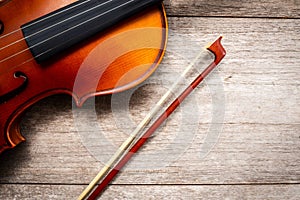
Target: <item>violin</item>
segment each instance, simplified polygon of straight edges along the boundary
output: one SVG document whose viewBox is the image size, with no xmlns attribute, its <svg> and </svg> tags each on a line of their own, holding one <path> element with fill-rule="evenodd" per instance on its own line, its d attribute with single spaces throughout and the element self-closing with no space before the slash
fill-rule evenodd
<svg viewBox="0 0 300 200">
<path fill-rule="evenodd" d="M 142 82 L 154 72 L 163 57 L 167 41 L 167 22 L 166 13 L 161 0 L 58 0 L 54 1 L 46 0 L 29 0 L 25 1 L 15 0 L 1 0 L 0 5 L 0 134 L 0 153 L 17 145 L 26 139 L 21 135 L 19 124 L 22 114 L 31 106 L 43 99 L 52 95 L 61 94 L 71 95 L 78 107 L 82 106 L 85 101 L 91 97 L 116 93 L 133 87 Z"/>
</svg>

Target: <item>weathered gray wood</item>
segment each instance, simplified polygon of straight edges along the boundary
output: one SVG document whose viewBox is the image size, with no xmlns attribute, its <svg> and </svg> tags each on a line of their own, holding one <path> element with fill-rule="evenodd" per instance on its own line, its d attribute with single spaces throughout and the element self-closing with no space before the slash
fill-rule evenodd
<svg viewBox="0 0 300 200">
<path fill-rule="evenodd" d="M 185 185 L 178 188 L 178 186 L 166 185 L 155 186 L 141 185 L 136 186 L 126 185 L 113 185 L 106 190 L 101 199 L 172 199 L 176 200 L 181 199 L 237 199 L 237 200 L 244 199 L 266 199 L 279 200 L 283 199 L 296 200 L 300 197 L 300 185 L 244 185 L 240 186 L 232 185 L 216 185 L 212 186 L 208 185 L 199 186 L 195 185 Z M 85 187 L 81 186 L 75 185 L 24 185 L 0 185 L 0 198 L 3 199 L 60 199 L 64 200 L 67 199 L 76 199 L 81 190 Z"/>
<path fill-rule="evenodd" d="M 172 162 L 166 163 L 167 167 L 152 165 L 157 162 L 164 162 L 158 157 L 154 161 L 153 157 L 149 157 L 149 152 L 162 153 L 164 157 L 168 156 L 168 151 L 163 152 L 155 148 L 159 147 L 165 149 L 173 145 L 174 132 L 178 132 L 178 126 L 174 125 L 175 122 L 171 120 L 168 127 L 149 142 L 143 150 L 117 179 L 114 183 L 131 184 L 139 183 L 144 184 L 212 184 L 225 183 L 229 184 L 260 183 L 299 183 L 300 177 L 299 164 L 300 145 L 298 132 L 300 125 L 273 125 L 243 124 L 225 125 L 216 145 L 205 158 L 200 158 L 200 151 L 207 133 L 208 124 L 200 124 L 192 142 L 183 154 L 174 149 L 175 158 Z M 27 136 L 29 142 L 19 147 L 9 155 L 1 157 L 1 183 L 36 183 L 87 184 L 103 165 L 94 159 L 81 144 L 79 136 L 73 133 L 67 133 L 61 132 L 54 135 L 54 131 L 58 131 L 55 126 L 50 124 L 51 132 L 41 130 Z M 120 139 L 126 136 L 114 138 L 112 136 L 119 136 L 110 134 L 110 141 L 118 144 Z M 120 135 L 120 131 L 112 127 L 107 130 Z M 58 142 L 67 139 L 69 143 Z M 36 130 L 34 124 L 32 130 Z M 193 125 L 187 125 L 187 129 Z M 103 157 L 107 156 L 103 151 Z M 40 122 L 36 126 L 41 126 Z"/>
<path fill-rule="evenodd" d="M 195 56 L 201 47 L 222 33 L 225 37 L 223 42 L 228 54 L 216 72 L 211 75 L 204 85 L 198 88 L 194 93 L 167 122 L 118 177 L 104 194 L 104 199 L 121 198 L 138 199 L 139 195 L 150 198 L 171 198 L 194 199 L 200 196 L 209 199 L 229 198 L 234 199 L 246 198 L 255 199 L 297 199 L 300 180 L 300 106 L 299 80 L 300 72 L 300 25 L 297 19 L 176 17 L 170 17 L 170 34 L 168 48 L 162 64 L 144 87 L 135 92 L 130 102 L 130 124 L 118 116 L 126 109 L 118 108 L 112 113 L 111 99 L 117 96 L 96 98 L 97 123 L 101 126 L 101 132 L 109 142 L 117 146 L 122 143 L 132 128 L 132 123 L 138 123 L 161 94 L 166 91 L 167 84 L 173 80 L 175 72 L 180 73 L 181 69 Z M 78 120 L 72 113 L 71 99 L 64 96 L 58 96 L 44 100 L 30 110 L 24 117 L 22 129 L 27 141 L 13 150 L 0 155 L 0 199 L 27 198 L 75 199 L 103 165 L 102 159 L 97 159 L 90 154 L 91 147 L 87 148 L 81 137 L 93 137 L 98 131 L 86 130 L 76 131 Z M 297 1 L 284 1 L 279 7 L 279 1 L 255 3 L 244 2 L 232 7 L 233 1 L 223 1 L 227 8 L 217 15 L 225 16 L 280 17 L 289 13 L 288 17 L 299 17 Z M 206 140 L 210 127 L 217 127 L 223 122 L 222 131 L 211 142 L 214 146 L 204 158 L 200 156 L 205 144 L 210 143 Z M 182 1 L 165 1 L 171 15 L 183 15 L 184 8 L 190 8 L 193 3 Z M 89 115 L 91 111 L 83 112 L 92 104 L 90 100 L 82 110 L 80 121 L 87 123 L 93 121 L 94 116 Z M 99 146 L 97 138 L 91 138 L 90 142 L 95 148 L 104 149 L 98 153 L 101 158 L 109 156 L 106 147 Z M 186 146 L 174 147 L 180 135 L 191 137 Z M 216 113 L 222 116 L 222 108 L 225 112 L 223 121 L 212 121 L 213 114 L 212 109 L 217 107 Z M 164 157 L 151 157 L 150 152 L 164 153 Z M 197 10 L 190 9 L 188 15 L 200 15 Z M 166 164 L 166 167 L 154 168 L 153 163 Z M 212 8 L 204 16 L 215 16 Z M 277 14 L 273 9 L 277 7 L 281 9 Z M 251 12 L 244 8 L 255 7 Z M 171 161 L 166 161 L 168 157 L 173 157 Z M 221 92 L 217 96 L 214 91 Z M 226 98 L 222 101 L 222 93 Z M 215 2 L 207 1 L 209 5 Z"/>
<path fill-rule="evenodd" d="M 175 52 L 169 50 L 164 61 L 164 67 L 159 68 L 154 78 L 158 77 L 171 71 L 170 66 L 179 69 L 185 62 L 185 58 L 172 56 L 183 43 L 180 39 L 184 39 L 191 37 L 199 43 L 204 43 L 204 34 L 211 40 L 216 34 L 208 34 L 215 27 L 219 27 L 218 32 L 224 31 L 226 35 L 224 42 L 228 51 L 228 55 L 220 67 L 220 76 L 224 82 L 224 88 L 226 96 L 226 107 L 223 131 L 215 147 L 205 159 L 199 159 L 200 148 L 206 136 L 208 126 L 210 122 L 211 108 L 210 94 L 206 87 L 197 90 L 191 99 L 201 99 L 197 103 L 202 111 L 201 120 L 197 121 L 197 132 L 192 143 L 184 154 L 166 168 L 137 170 L 128 167 L 113 183 L 134 184 L 216 184 L 225 183 L 229 184 L 299 183 L 300 178 L 299 165 L 300 146 L 299 133 L 299 109 L 298 76 L 299 46 L 290 47 L 298 38 L 298 27 L 292 25 L 295 20 L 278 20 L 248 19 L 247 24 L 252 32 L 242 31 L 243 20 L 233 19 L 227 19 L 215 26 L 213 23 L 216 19 L 196 19 L 184 18 L 171 20 L 170 27 L 178 27 L 179 33 L 171 30 L 169 47 Z M 91 156 L 80 142 L 80 138 L 73 128 L 74 124 L 71 108 L 70 101 L 64 101 L 64 97 L 56 97 L 45 101 L 34 107 L 23 122 L 23 129 L 29 141 L 6 156 L 1 167 L 2 174 L 1 183 L 36 183 L 87 184 L 97 172 L 102 165 Z M 126 135 L 111 123 L 115 120 L 111 114 L 109 97 L 100 97 L 97 101 L 99 120 L 103 125 L 104 132 L 108 133 L 110 140 L 117 145 L 123 141 Z M 131 112 L 136 123 L 144 115 L 154 100 L 150 93 L 160 89 L 154 86 L 144 88 L 132 101 Z M 168 146 L 167 141 L 172 141 L 172 133 L 178 130 L 178 115 L 169 120 L 166 128 L 143 149 L 145 153 L 153 151 L 155 148 Z M 142 160 L 142 165 L 146 166 L 159 160 Z M 136 157 L 136 162 L 143 158 L 143 152 Z M 186 125 L 188 130 L 192 128 L 194 121 Z M 216 76 L 211 76 L 210 81 L 215 84 Z M 271 27 L 283 27 L 281 32 Z M 239 38 L 236 44 L 232 38 Z M 181 51 L 184 57 L 186 51 Z"/>
<path fill-rule="evenodd" d="M 232 0 L 193 0 L 189 1 L 185 0 L 165 0 L 164 2 L 166 6 L 168 15 L 173 16 L 209 16 L 232 17 L 265 17 L 296 18 L 300 18 L 300 0 L 263 0 L 265 1 L 257 0 L 246 1 Z"/>
</svg>

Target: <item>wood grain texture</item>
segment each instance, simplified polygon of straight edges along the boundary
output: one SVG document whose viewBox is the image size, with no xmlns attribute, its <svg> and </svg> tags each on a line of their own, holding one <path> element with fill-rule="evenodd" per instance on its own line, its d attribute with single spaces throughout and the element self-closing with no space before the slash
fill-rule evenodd
<svg viewBox="0 0 300 200">
<path fill-rule="evenodd" d="M 300 185 L 249 185 L 237 186 L 233 185 L 229 186 L 209 186 L 205 185 L 201 186 L 193 185 L 187 185 L 179 187 L 170 185 L 156 186 L 152 186 L 150 191 L 148 185 L 133 186 L 129 185 L 112 185 L 106 190 L 101 199 L 139 199 L 143 197 L 147 199 L 170 199 L 174 200 L 189 199 L 206 199 L 210 200 L 219 199 L 231 199 L 235 200 L 246 199 L 268 199 L 277 200 L 286 199 L 297 200 L 300 194 Z M 16 199 L 24 199 L 28 200 L 33 198 L 37 199 L 76 199 L 76 192 L 81 189 L 83 189 L 83 186 L 73 185 L 69 186 L 61 185 L 0 185 L 1 191 L 4 191 L 0 195 L 1 198 Z M 24 191 L 22 194 L 19 193 L 20 189 Z M 8 195 L 3 195 L 4 193 Z"/>
<path fill-rule="evenodd" d="M 168 15 L 173 16 L 206 16 L 213 17 L 211 16 L 226 17 L 249 17 L 278 18 L 300 18 L 300 0 L 269 0 L 255 0 L 249 1 L 241 0 L 188 0 L 165 0 L 164 2 L 166 6 Z"/>
<path fill-rule="evenodd" d="M 74 114 L 71 98 L 63 96 L 57 96 L 46 99 L 34 106 L 24 117 L 22 124 L 22 130 L 27 141 L 12 151 L 3 153 L 0 158 L 0 199 L 35 199 L 39 198 L 56 199 L 73 199 L 77 197 L 102 166 L 109 153 L 107 148 L 98 144 L 102 137 L 115 147 L 122 143 L 127 135 L 165 91 L 167 87 L 174 79 L 174 75 L 180 72 L 206 43 L 213 40 L 220 34 L 224 35 L 224 44 L 228 54 L 217 70 L 184 102 L 180 108 L 163 126 L 113 182 L 103 195 L 103 199 L 137 199 L 141 198 L 150 199 L 299 199 L 300 181 L 300 81 L 300 28 L 299 19 L 270 19 L 270 17 L 279 17 L 298 2 L 285 0 L 279 7 L 279 1 L 274 1 L 246 2 L 223 1 L 231 12 L 223 10 L 217 15 L 234 17 L 169 17 L 170 35 L 167 51 L 162 64 L 148 82 L 137 88 L 127 105 L 123 94 L 96 98 L 95 105 L 97 117 L 93 116 L 93 101 L 89 100 L 85 106 Z M 178 1 L 165 1 L 170 14 L 175 15 L 178 9 L 182 13 L 198 16 L 188 5 L 213 3 L 213 1 Z M 272 10 L 276 5 L 282 12 L 259 15 L 257 10 L 249 13 L 253 18 L 238 18 L 248 15 L 244 12 L 239 14 L 233 10 L 245 6 L 250 6 L 258 10 L 266 6 L 266 10 Z M 85 130 L 77 130 L 79 122 L 100 126 L 98 131 L 92 126 Z M 206 143 L 214 145 L 205 156 L 201 157 Z M 124 107 L 113 104 L 114 99 L 124 100 Z M 207 12 L 214 16 L 214 9 L 208 6 Z M 220 128 L 210 136 L 211 127 Z M 162 157 L 152 155 L 151 152 L 164 153 Z M 100 159 L 91 154 L 93 150 L 99 153 Z M 292 8 L 290 17 L 298 17 Z M 86 137 L 91 145 L 87 146 L 85 142 Z M 129 119 L 122 118 L 125 114 Z M 81 114 L 79 119 L 76 113 Z"/>
</svg>

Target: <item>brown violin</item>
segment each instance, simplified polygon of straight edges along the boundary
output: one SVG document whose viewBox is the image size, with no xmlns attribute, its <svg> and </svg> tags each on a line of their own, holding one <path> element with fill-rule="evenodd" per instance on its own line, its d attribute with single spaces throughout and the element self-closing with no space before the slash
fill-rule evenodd
<svg viewBox="0 0 300 200">
<path fill-rule="evenodd" d="M 58 0 L 54 1 L 46 0 L 29 0 L 25 1 L 15 0 L 1 0 L 0 5 L 0 146 L 0 153 L 15 146 L 25 140 L 20 133 L 19 124 L 22 114 L 26 109 L 42 99 L 55 94 L 66 94 L 71 95 L 78 106 L 82 105 L 89 97 L 115 93 L 134 87 L 151 75 L 162 59 L 167 40 L 167 20 L 165 11 L 161 0 Z"/>
</svg>

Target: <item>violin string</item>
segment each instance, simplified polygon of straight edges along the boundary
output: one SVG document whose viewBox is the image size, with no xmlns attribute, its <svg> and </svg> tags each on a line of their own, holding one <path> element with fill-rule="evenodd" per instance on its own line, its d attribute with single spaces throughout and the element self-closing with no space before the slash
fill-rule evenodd
<svg viewBox="0 0 300 200">
<path fill-rule="evenodd" d="M 30 47 L 35 47 L 46 42 L 47 41 L 71 30 L 75 28 L 85 24 L 90 21 L 96 18 L 100 17 L 113 11 L 135 1 L 136 0 L 131 0 L 118 6 L 100 14 L 92 18 L 74 26 L 49 38 Z M 4 59 L 0 61 L 0 63 L 2 63 L 18 55 L 30 50 L 30 48 L 27 48 L 23 50 L 10 56 L 9 57 Z M 17 67 L 18 67 L 24 63 L 26 63 L 32 60 L 41 56 L 51 50 L 51 49 L 48 50 L 34 57 L 23 62 L 23 63 L 13 67 L 8 70 L 14 69 Z M 109 0 L 111 1 L 113 0 Z"/>
<path fill-rule="evenodd" d="M 57 23 L 47 27 L 21 39 L 20 39 L 1 48 L 0 47 L 0 51 L 9 47 L 20 42 L 32 37 L 33 36 L 43 32 L 58 25 L 62 23 L 70 20 L 83 14 L 93 10 L 113 1 L 114 0 L 110 0 L 103 3 L 98 5 L 98 6 L 92 8 L 78 14 L 61 21 Z M 25 28 L 27 28 L 43 21 L 50 18 L 55 16 L 59 14 L 58 13 L 51 16 L 52 17 L 47 17 L 44 19 L 43 19 L 38 22 L 34 22 L 34 23 L 24 27 Z M 66 10 L 70 10 L 70 8 L 69 7 L 68 9 L 60 12 L 61 13 L 68 11 Z M 75 5 L 77 6 L 73 6 L 73 8 L 74 8 L 80 5 Z M 17 29 L 16 32 L 20 30 L 22 29 Z M 83 3 L 79 4 L 82 5 L 82 4 Z M 0 39 L 2 38 L 1 36 Z M 85 3 L 87 3 L 86 1 Z"/>
<path fill-rule="evenodd" d="M 49 51 L 53 50 L 52 49 L 48 49 L 48 50 L 36 56 L 24 61 L 21 63 L 13 67 L 8 69 L 8 70 L 6 71 L 15 69 L 35 59 L 36 58 L 40 57 L 41 56 Z M 95 18 L 96 18 L 109 13 L 128 4 L 136 0 L 132 0 L 128 2 L 127 2 L 116 7 L 109 10 L 94 17 Z M 79 27 L 77 26 L 83 25 L 89 21 L 93 19 L 90 19 L 76 26 Z M 20 53 L 16 53 L 19 54 L 23 53 L 29 50 L 31 49 L 29 48 L 22 50 L 22 52 Z M 69 29 L 65 31 L 65 32 L 69 30 L 71 30 L 77 27 L 72 27 L 72 28 Z M 10 59 L 16 55 L 11 55 L 9 59 Z M 58 34 L 52 37 L 55 37 L 61 34 L 62 33 Z M 4 61 L 2 60 L 1 60 L 0 63 Z M 45 42 L 46 42 L 46 40 L 42 41 Z M 69 41 L 65 41 L 65 43 L 67 42 Z M 54 47 L 55 48 L 58 46 Z M 3 59 L 6 60 L 8 59 Z"/>
<path fill-rule="evenodd" d="M 92 0 L 87 0 L 83 2 L 70 7 L 70 8 L 60 11 L 56 13 L 53 13 L 53 14 L 46 17 L 44 17 L 31 24 L 24 26 L 24 28 L 28 28 L 38 23 L 45 21 L 47 19 L 49 19 L 55 16 L 63 13 L 67 11 L 82 5 Z M 0 36 L 0 39 L 2 39 L 16 33 L 17 32 L 21 30 L 20 28 L 18 29 L 17 29 L 6 34 L 2 36 Z"/>
<path fill-rule="evenodd" d="M 98 5 L 98 6 L 91 9 L 89 9 L 85 11 L 73 16 L 65 20 L 60 21 L 60 22 L 46 28 L 32 34 L 15 42 L 11 44 L 6 46 L 7 47 L 0 48 L 0 51 L 8 47 L 14 45 L 12 44 L 17 44 L 17 43 L 29 38 L 50 28 L 54 27 L 62 23 L 72 19 L 85 13 L 91 11 L 96 8 L 106 4 L 114 0 L 110 0 L 106 2 Z M 1 60 L 0 63 L 2 63 L 8 60 L 25 52 L 31 48 L 26 48 L 12 55 Z M 55 37 L 60 35 L 63 33 L 67 32 L 65 29 L 65 31 L 61 32 L 60 33 L 49 38 L 36 44 L 30 47 L 35 47 L 40 45 L 49 40 L 55 38 Z M 71 28 L 67 29 L 67 30 L 71 30 L 75 27 L 75 28 L 79 25 L 77 25 Z M 90 20 L 88 20 L 83 23 L 81 23 L 81 25 L 89 21 Z"/>
</svg>

